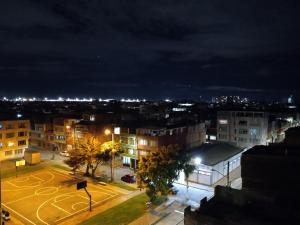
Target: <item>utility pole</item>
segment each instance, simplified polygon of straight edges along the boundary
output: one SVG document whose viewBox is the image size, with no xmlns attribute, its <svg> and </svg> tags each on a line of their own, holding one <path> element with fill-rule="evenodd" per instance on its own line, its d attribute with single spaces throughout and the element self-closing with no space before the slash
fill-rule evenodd
<svg viewBox="0 0 300 225">
<path fill-rule="evenodd" d="M 114 131 L 112 131 L 112 143 L 111 158 L 111 182 L 115 181 L 114 180 L 114 160 L 115 156 L 114 147 Z"/>
<path fill-rule="evenodd" d="M 230 182 L 229 172 L 230 174 L 229 170 L 230 172 L 229 168 L 230 164 L 229 160 L 227 163 L 227 187 L 231 186 L 230 185 L 229 181 Z"/>
</svg>

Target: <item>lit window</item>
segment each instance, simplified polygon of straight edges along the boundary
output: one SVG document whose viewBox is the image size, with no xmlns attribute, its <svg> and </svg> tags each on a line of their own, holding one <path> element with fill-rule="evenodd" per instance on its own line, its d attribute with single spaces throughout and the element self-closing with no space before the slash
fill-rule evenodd
<svg viewBox="0 0 300 225">
<path fill-rule="evenodd" d="M 228 120 L 221 119 L 220 121 L 219 119 L 219 124 L 224 124 L 224 125 L 228 124 Z"/>
<path fill-rule="evenodd" d="M 147 145 L 148 144 L 147 140 L 143 139 L 140 139 L 139 141 L 139 145 Z"/>
</svg>

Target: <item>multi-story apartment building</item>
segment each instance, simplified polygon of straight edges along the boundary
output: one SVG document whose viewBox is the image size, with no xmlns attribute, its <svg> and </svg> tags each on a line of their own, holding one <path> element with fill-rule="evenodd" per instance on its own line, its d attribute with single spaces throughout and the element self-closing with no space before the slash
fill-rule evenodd
<svg viewBox="0 0 300 225">
<path fill-rule="evenodd" d="M 29 134 L 30 124 L 29 120 L 3 120 L 1 121 L 0 122 L 0 159 L 3 160 L 15 158 L 22 158 L 24 155 L 25 150 L 28 148 L 28 144 Z"/>
<path fill-rule="evenodd" d="M 217 117 L 217 140 L 223 142 L 227 142 L 232 143 L 240 147 L 244 148 L 248 148 L 257 145 L 266 145 L 268 142 L 268 120 L 269 118 L 268 113 L 264 112 L 252 111 L 219 111 Z"/>
<path fill-rule="evenodd" d="M 53 121 L 53 132 L 54 140 L 53 142 L 56 149 L 56 150 L 61 151 L 67 151 L 72 149 L 75 143 L 75 126 L 79 121 L 78 119 L 70 118 L 55 118 Z"/>
<path fill-rule="evenodd" d="M 133 169 L 136 169 L 137 167 L 138 154 L 137 145 L 137 140 L 136 129 L 134 128 L 121 128 L 120 131 L 120 145 L 122 152 L 122 161 L 124 166 L 127 166 Z"/>
<path fill-rule="evenodd" d="M 187 128 L 184 126 L 180 127 L 176 127 L 172 128 L 168 127 L 150 127 L 138 128 L 137 131 L 137 140 L 138 156 L 144 156 L 153 151 L 158 151 L 164 146 L 173 145 L 177 145 L 182 148 L 186 147 L 185 146 L 186 140 Z"/>
<path fill-rule="evenodd" d="M 54 136 L 53 131 L 53 123 L 49 121 L 33 121 L 32 126 L 30 132 L 30 137 L 29 146 L 31 149 L 42 150 L 55 150 Z"/>
<path fill-rule="evenodd" d="M 206 134 L 205 129 L 205 125 L 200 123 L 199 124 L 187 125 L 176 125 L 161 127 L 146 127 L 137 129 L 137 147 L 139 156 L 143 156 L 152 151 L 159 151 L 163 146 L 167 147 L 169 145 L 178 145 L 179 148 L 184 149 L 189 149 L 200 145 L 204 143 Z"/>
</svg>

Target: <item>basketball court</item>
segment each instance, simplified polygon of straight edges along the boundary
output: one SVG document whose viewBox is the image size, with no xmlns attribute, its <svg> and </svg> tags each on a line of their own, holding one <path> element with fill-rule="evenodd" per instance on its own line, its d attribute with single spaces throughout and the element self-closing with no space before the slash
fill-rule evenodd
<svg viewBox="0 0 300 225">
<path fill-rule="evenodd" d="M 84 189 L 78 190 L 76 188 L 76 184 L 80 181 L 73 177 L 59 172 L 55 170 L 43 170 L 29 175 L 16 178 L 10 178 L 2 181 L 2 206 L 7 210 L 26 224 L 37 225 L 48 225 L 57 224 L 70 217 L 81 212 L 89 210 L 89 198 Z M 121 193 L 114 191 L 107 187 L 97 184 L 93 184 L 89 182 L 87 186 L 87 190 L 92 196 L 92 206 L 103 204 L 108 201 L 121 195 Z"/>
</svg>

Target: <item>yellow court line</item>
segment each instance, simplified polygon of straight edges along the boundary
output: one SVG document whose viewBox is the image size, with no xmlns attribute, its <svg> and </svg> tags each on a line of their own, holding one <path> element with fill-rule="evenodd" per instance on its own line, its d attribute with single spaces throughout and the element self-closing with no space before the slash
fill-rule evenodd
<svg viewBox="0 0 300 225">
<path fill-rule="evenodd" d="M 64 209 L 58 206 L 54 203 L 51 203 L 51 205 L 64 212 L 70 215 L 71 215 L 71 213 Z"/>
<path fill-rule="evenodd" d="M 73 213 L 69 216 L 66 216 L 59 219 L 55 221 L 55 223 L 60 221 L 69 217 L 77 214 L 90 208 L 88 207 L 90 206 L 86 207 Z M 92 206 L 98 205 L 100 203 L 104 201 L 108 201 L 106 200 L 110 199 L 114 197 L 109 197 L 107 198 L 95 203 L 96 204 L 92 204 Z"/>
<path fill-rule="evenodd" d="M 38 225 L 36 224 L 22 215 L 16 211 L 9 207 L 5 204 L 2 203 L 3 206 L 5 206 L 5 208 L 9 209 L 11 211 L 22 218 L 28 222 L 33 225 Z"/>
</svg>

